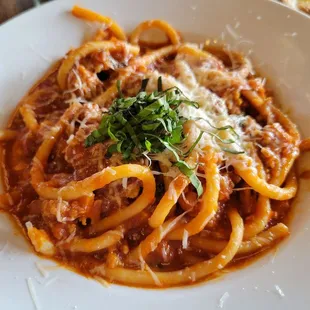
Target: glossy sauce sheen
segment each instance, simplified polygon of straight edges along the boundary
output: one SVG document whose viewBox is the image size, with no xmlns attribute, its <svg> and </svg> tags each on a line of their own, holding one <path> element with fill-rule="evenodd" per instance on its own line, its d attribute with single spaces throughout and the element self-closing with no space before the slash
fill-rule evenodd
<svg viewBox="0 0 310 310">
<path fill-rule="evenodd" d="M 112 214 L 117 210 L 125 208 L 139 196 L 142 190 L 142 182 L 135 178 L 128 178 L 125 188 L 121 180 L 113 182 L 95 191 L 94 201 L 80 198 L 69 202 L 62 210 L 61 218 L 71 219 L 63 223 L 58 219 L 57 208 L 61 201 L 41 199 L 31 185 L 30 169 L 34 155 L 51 128 L 53 127 L 69 106 L 70 94 L 62 93 L 56 79 L 58 66 L 42 80 L 38 83 L 22 101 L 22 105 L 31 97 L 33 109 L 40 127 L 38 132 L 30 133 L 17 109 L 8 128 L 18 131 L 16 139 L 3 144 L 3 181 L 6 189 L 18 203 L 8 210 L 20 223 L 24 227 L 27 222 L 31 222 L 34 227 L 45 231 L 55 245 L 63 245 L 72 237 L 91 238 L 100 235 L 93 232 L 91 224 Z M 82 180 L 105 168 L 122 165 L 121 154 L 114 154 L 110 157 L 106 156 L 109 141 L 85 149 L 84 140 L 100 124 L 102 110 L 95 111 L 84 102 L 82 114 L 71 124 L 72 131 L 66 130 L 51 152 L 45 171 L 46 180 L 55 187 L 60 188 L 70 182 Z M 165 192 L 163 176 L 156 175 L 156 200 L 139 214 L 123 223 L 125 230 L 124 238 L 117 244 L 110 248 L 90 253 L 71 252 L 62 246 L 53 259 L 88 276 L 93 268 L 104 263 L 111 268 L 121 266 L 132 269 L 139 269 L 137 262 L 127 261 L 127 254 L 138 246 L 152 231 L 147 221 Z M 226 211 L 230 208 L 236 208 L 245 221 L 255 211 L 256 193 L 251 191 L 246 205 L 238 190 L 234 191 L 233 188 L 239 189 L 248 186 L 231 168 L 220 170 L 221 179 L 218 211 L 201 235 L 228 241 L 231 231 L 231 227 Z M 214 254 L 192 246 L 189 238 L 189 246 L 184 250 L 181 240 L 162 240 L 155 250 L 146 257 L 145 262 L 155 271 L 175 271 L 212 258 Z M 87 100 L 100 93 L 104 93 L 121 74 L 121 70 L 117 71 L 108 71 L 106 67 L 101 67 L 101 74 L 88 76 L 89 71 L 100 66 L 101 54 L 95 54 L 81 61 L 80 76 L 84 71 L 86 82 L 96 87 L 84 95 Z M 266 228 L 273 226 L 284 220 L 290 209 L 290 201 L 275 201 L 271 200 L 272 218 Z M 148 70 L 157 70 L 162 74 L 178 75 L 174 62 L 175 54 L 156 61 Z M 125 82 L 123 92 L 125 96 L 133 96 L 140 84 L 143 68 L 136 67 L 137 77 L 133 76 Z M 237 108 L 233 106 L 230 111 L 237 114 L 243 111 L 262 122 L 256 112 L 244 97 L 243 105 Z M 237 256 L 228 266 L 240 266 L 258 253 L 249 255 Z M 185 193 L 188 200 L 197 198 L 193 186 L 189 185 Z M 176 216 L 183 212 L 181 199 L 172 211 Z M 188 221 L 199 213 L 198 203 L 188 214 Z M 123 51 L 116 51 L 112 56 L 120 62 L 124 56 Z M 81 127 L 86 113 L 94 113 L 88 118 L 87 126 Z M 72 133 L 79 138 L 74 144 L 69 143 Z M 150 169 L 160 171 L 158 163 L 154 162 Z M 145 165 L 144 159 L 137 159 L 134 163 Z M 200 178 L 201 183 L 205 187 L 205 178 Z M 223 63 L 229 63 L 228 59 L 223 59 Z M 222 96 L 223 92 L 219 91 L 217 95 Z M 211 279 L 219 274 L 212 274 Z"/>
<path fill-rule="evenodd" d="M 20 188 L 21 201 L 10 211 L 24 228 L 26 221 L 31 221 L 34 226 L 47 231 L 54 242 L 59 242 L 55 236 L 68 237 L 69 233 L 65 225 L 56 221 L 42 218 L 42 201 L 29 183 L 31 162 L 39 145 L 43 141 L 28 133 L 18 111 L 9 128 L 18 130 L 19 134 L 16 140 L 6 143 L 2 151 L 4 156 L 3 173 L 4 183 L 7 189 Z M 146 212 L 126 222 L 126 226 L 131 227 L 126 234 L 122 246 L 117 247 L 110 256 L 108 249 L 89 254 L 75 253 L 64 250 L 53 257 L 56 261 L 85 275 L 89 276 L 89 270 L 109 260 L 113 266 L 113 259 L 123 260 L 128 252 L 139 244 L 152 230 L 147 223 L 147 215 L 155 208 L 150 206 Z M 182 241 L 162 241 L 156 250 L 147 257 L 146 262 L 156 270 L 164 270 L 168 271 L 181 269 L 191 264 L 213 257 L 209 254 L 194 248 L 182 249 Z M 81 179 L 96 172 L 96 168 L 86 167 L 85 175 L 73 174 L 74 169 L 63 157 L 60 152 L 64 147 L 67 136 L 65 136 L 52 152 L 46 172 L 47 175 L 53 175 L 58 184 L 64 184 L 73 179 Z M 39 103 L 43 103 L 50 98 L 45 95 L 37 98 L 38 107 L 35 112 L 44 120 L 51 124 L 55 123 L 68 106 L 57 98 L 50 105 L 41 107 Z M 102 200 L 106 203 L 101 204 L 99 213 L 101 217 L 107 216 L 119 207 L 109 200 L 108 186 L 96 192 L 96 201 Z M 272 201 L 274 212 L 279 212 L 277 219 L 272 221 L 270 225 L 283 221 L 289 209 L 289 202 Z M 222 236 L 228 237 L 231 229 L 224 213 L 220 211 L 215 228 L 221 231 Z M 39 89 L 45 88 L 48 94 L 50 88 L 55 88 L 55 74 L 52 74 L 36 88 Z M 254 255 L 239 257 L 230 263 L 230 267 L 237 267 L 244 266 L 246 261 L 251 261 L 258 253 Z M 240 205 L 238 194 L 232 194 L 228 202 L 222 203 L 220 210 L 223 210 L 230 206 L 236 206 Z M 77 229 L 78 235 L 84 238 L 93 237 L 87 226 L 77 223 Z M 157 176 L 157 203 L 163 192 L 163 181 L 161 176 Z M 121 200 L 124 193 L 124 189 L 121 184 L 117 184 L 114 194 L 119 195 Z M 83 206 L 73 202 L 75 211 L 84 213 Z M 215 275 L 210 275 L 210 279 L 220 275 L 220 271 Z M 129 180 L 128 184 L 133 184 L 138 180 Z M 239 212 L 248 213 L 242 207 Z M 227 188 L 222 187 L 223 196 Z M 132 268 L 136 267 L 128 265 Z"/>
</svg>

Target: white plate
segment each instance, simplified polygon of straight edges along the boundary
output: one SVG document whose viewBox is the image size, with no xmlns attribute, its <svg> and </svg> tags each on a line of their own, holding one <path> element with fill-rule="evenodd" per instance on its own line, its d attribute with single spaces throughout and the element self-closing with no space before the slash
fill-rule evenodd
<svg viewBox="0 0 310 310">
<path fill-rule="evenodd" d="M 52 269 L 47 279 L 42 277 L 34 263 L 39 261 L 43 265 L 55 265 L 47 260 L 40 259 L 32 253 L 22 236 L 16 236 L 10 223 L 3 214 L 0 218 L 0 249 L 5 246 L 0 255 L 0 309 L 35 309 L 27 288 L 26 278 L 31 278 L 41 309 L 133 309 L 137 310 L 166 309 L 218 309 L 219 300 L 225 292 L 230 293 L 223 307 L 230 310 L 261 309 L 309 309 L 310 300 L 309 287 L 310 232 L 310 207 L 310 184 L 304 181 L 296 205 L 296 214 L 291 226 L 292 236 L 282 243 L 275 257 L 271 253 L 248 267 L 230 274 L 221 279 L 192 287 L 162 290 L 144 290 L 113 285 L 108 289 L 93 281 L 61 268 Z M 252 59 L 261 72 L 266 76 L 289 113 L 298 124 L 303 135 L 310 136 L 310 94 L 309 84 L 310 66 L 310 42 L 309 38 L 310 22 L 309 18 L 272 2 L 259 0 L 158 0 L 154 1 L 150 0 L 78 0 L 80 4 L 114 18 L 128 31 L 144 19 L 161 18 L 167 20 L 184 34 L 187 39 L 203 41 L 207 38 L 224 38 L 233 47 L 241 48 L 246 52 L 252 51 Z M 15 19 L 0 27 L 0 89 L 1 99 L 0 126 L 4 126 L 8 116 L 22 96 L 48 67 L 50 63 L 63 56 L 71 46 L 78 46 L 89 27 L 83 22 L 72 17 L 68 12 L 76 0 L 53 2 L 31 11 Z M 275 288 L 277 284 L 283 291 L 286 297 L 281 297 Z M 233 33 L 227 29 L 233 29 Z"/>
</svg>

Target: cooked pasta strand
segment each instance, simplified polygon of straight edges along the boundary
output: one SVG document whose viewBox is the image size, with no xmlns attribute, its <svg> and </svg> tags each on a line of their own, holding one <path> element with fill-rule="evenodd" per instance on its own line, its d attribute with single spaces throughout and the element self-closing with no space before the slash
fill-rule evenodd
<svg viewBox="0 0 310 310">
<path fill-rule="evenodd" d="M 194 274 L 196 280 L 201 280 L 217 270 L 225 267 L 231 260 L 237 252 L 242 241 L 243 233 L 243 222 L 237 211 L 233 209 L 229 212 L 229 216 L 232 226 L 232 231 L 230 239 L 226 247 L 217 255 L 213 258 L 178 271 L 168 272 L 154 272 L 160 283 L 164 286 L 173 286 L 185 284 L 191 282 L 192 275 Z M 105 266 L 99 266 L 92 270 L 92 274 L 100 275 L 112 281 L 134 285 L 153 286 L 155 281 L 149 272 L 141 270 L 135 270 L 118 267 L 114 268 L 109 268 Z"/>
<path fill-rule="evenodd" d="M 38 130 L 39 126 L 39 125 L 36 119 L 35 114 L 30 105 L 24 104 L 26 105 L 22 105 L 19 110 L 27 127 L 31 132 L 35 132 Z"/>
<path fill-rule="evenodd" d="M 16 138 L 17 134 L 17 132 L 13 130 L 5 129 L 7 130 L 0 130 L 0 142 L 5 141 L 3 142 L 13 140 Z"/>
<path fill-rule="evenodd" d="M 292 172 L 288 179 L 287 184 L 285 188 L 281 188 L 272 184 L 269 184 L 264 180 L 258 177 L 257 173 L 253 167 L 253 160 L 246 156 L 241 155 L 238 159 L 233 161 L 232 165 L 236 170 L 237 172 L 246 182 L 250 186 L 256 191 L 262 195 L 266 196 L 272 199 L 279 200 L 287 200 L 292 198 L 295 196 L 297 189 L 297 183 L 296 178 L 294 173 Z"/>
<path fill-rule="evenodd" d="M 76 17 L 84 19 L 89 21 L 93 21 L 102 23 L 106 24 L 118 40 L 126 40 L 126 36 L 124 32 L 120 26 L 114 21 L 110 18 L 99 14 L 88 9 L 80 7 L 76 5 L 72 8 L 72 14 Z"/>
<path fill-rule="evenodd" d="M 171 42 L 171 43 L 175 45 L 180 43 L 180 39 L 179 35 L 174 28 L 173 28 L 166 22 L 162 20 L 150 20 L 142 23 L 133 31 L 130 37 L 130 43 L 136 46 L 139 42 L 141 34 L 145 31 L 152 28 L 157 28 L 163 31 L 167 35 Z"/>
<path fill-rule="evenodd" d="M 1 155 L 5 193 L 0 195 L 0 209 L 12 214 L 22 226 L 35 250 L 97 278 L 129 285 L 153 287 L 165 287 L 182 285 L 199 281 L 222 269 L 228 264 L 265 250 L 290 234 L 288 227 L 280 223 L 297 191 L 295 164 L 300 152 L 310 150 L 310 139 L 301 140 L 296 125 L 274 105 L 265 88 L 264 79 L 255 75 L 250 61 L 240 53 L 207 42 L 201 45 L 181 42 L 180 34 L 164 20 L 148 20 L 137 26 L 128 39 L 121 27 L 110 18 L 78 6 L 73 6 L 72 15 L 87 21 L 99 22 L 101 27 L 94 39 L 71 51 L 34 85 L 20 103 L 5 129 L 0 132 L 3 151 Z M 163 31 L 168 38 L 161 43 L 144 41 L 143 32 L 152 28 Z"/>
<path fill-rule="evenodd" d="M 118 242 L 123 238 L 123 228 L 121 227 L 118 229 L 114 230 L 110 230 L 101 235 L 97 237 L 86 239 L 81 239 L 77 237 L 74 238 L 73 241 L 68 244 L 69 245 L 64 244 L 64 248 L 69 250 L 72 252 L 80 252 L 89 253 L 101 250 L 109 247 L 116 244 Z"/>
<path fill-rule="evenodd" d="M 157 206 L 154 212 L 150 218 L 149 221 L 150 226 L 154 228 L 158 227 L 163 224 L 172 207 L 176 204 L 181 194 L 189 183 L 189 179 L 185 176 L 182 174 L 178 176 L 170 183 L 170 184 L 167 192 L 166 192 L 161 200 Z"/>
<path fill-rule="evenodd" d="M 289 235 L 289 231 L 287 226 L 281 223 L 280 223 L 265 231 L 250 239 L 242 242 L 238 250 L 237 255 L 249 255 L 259 251 L 263 248 L 268 247 L 272 245 L 279 240 Z M 197 236 L 193 236 L 190 240 L 190 245 L 211 253 L 218 253 L 224 249 L 228 242 L 224 240 L 219 240 L 203 237 Z"/>
<path fill-rule="evenodd" d="M 184 228 L 187 231 L 189 236 L 195 235 L 201 231 L 207 224 L 212 218 L 215 214 L 218 208 L 218 200 L 220 188 L 220 177 L 217 164 L 217 158 L 211 149 L 208 153 L 208 158 L 205 164 L 205 173 L 207 182 L 206 184 L 206 188 L 202 197 L 201 209 L 197 216 L 185 225 L 170 233 L 168 237 L 169 239 L 173 239 L 182 240 Z"/>
<path fill-rule="evenodd" d="M 112 50 L 116 50 L 120 48 L 124 48 L 128 51 L 134 55 L 138 55 L 139 51 L 139 48 L 123 42 L 121 41 L 116 42 L 108 41 L 95 41 L 91 42 L 88 42 L 76 49 L 70 52 L 68 56 L 64 59 L 62 64 L 59 69 L 57 78 L 59 85 L 63 90 L 66 89 L 68 75 L 73 66 L 83 58 L 92 53 L 96 52 L 105 51 L 109 52 Z"/>
</svg>

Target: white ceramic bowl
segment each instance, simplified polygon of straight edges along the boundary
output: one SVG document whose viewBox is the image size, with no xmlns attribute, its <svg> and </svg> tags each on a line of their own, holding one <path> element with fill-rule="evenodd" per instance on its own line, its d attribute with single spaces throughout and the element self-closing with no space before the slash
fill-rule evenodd
<svg viewBox="0 0 310 310">
<path fill-rule="evenodd" d="M 229 295 L 222 308 L 233 310 L 260 309 L 309 309 L 310 300 L 309 287 L 310 232 L 310 203 L 309 183 L 303 180 L 296 204 L 295 216 L 290 227 L 292 232 L 291 237 L 281 244 L 276 254 L 268 254 L 248 267 L 230 274 L 220 279 L 191 287 L 162 290 L 146 290 L 113 285 L 108 289 L 93 281 L 61 268 L 51 268 L 48 277 L 44 278 L 35 266 L 35 261 L 44 266 L 56 264 L 47 260 L 40 259 L 33 254 L 22 236 L 16 234 L 6 216 L 0 214 L 0 248 L 5 247 L 0 253 L 0 309 L 35 309 L 27 288 L 26 278 L 31 278 L 41 309 L 111 309 L 160 310 L 217 309 L 222 295 L 227 291 Z M 310 20 L 307 16 L 290 10 L 278 4 L 261 0 L 158 0 L 154 1 L 148 0 L 78 0 L 79 4 L 112 17 L 128 31 L 143 20 L 153 18 L 162 18 L 168 21 L 185 35 L 185 39 L 203 42 L 206 38 L 223 39 L 232 46 L 249 53 L 259 71 L 268 78 L 268 82 L 274 89 L 279 101 L 297 123 L 304 136 L 310 136 L 310 90 L 310 42 L 309 38 Z M 0 27 L 0 86 L 1 102 L 0 125 L 5 126 L 8 117 L 21 97 L 49 66 L 51 62 L 63 56 L 71 46 L 78 46 L 89 26 L 73 17 L 68 13 L 75 0 L 53 2 L 31 11 L 15 19 Z M 285 295 L 281 297 L 274 285 L 279 285 Z"/>
</svg>

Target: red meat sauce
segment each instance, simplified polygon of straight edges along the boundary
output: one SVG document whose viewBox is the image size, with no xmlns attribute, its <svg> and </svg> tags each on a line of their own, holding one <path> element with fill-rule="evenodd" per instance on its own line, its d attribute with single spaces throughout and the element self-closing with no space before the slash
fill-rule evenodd
<svg viewBox="0 0 310 310">
<path fill-rule="evenodd" d="M 15 140 L 5 143 L 3 150 L 3 178 L 7 191 L 18 193 L 18 202 L 9 210 L 24 227 L 29 220 L 36 228 L 45 230 L 56 245 L 62 243 L 73 234 L 80 237 L 89 238 L 97 236 L 91 231 L 91 224 L 112 214 L 116 211 L 129 206 L 140 194 L 142 190 L 142 182 L 135 178 L 129 178 L 125 187 L 121 180 L 115 181 L 95 191 L 92 198 L 83 198 L 67 202 L 55 200 L 45 200 L 39 197 L 31 185 L 30 169 L 32 160 L 38 148 L 50 130 L 57 122 L 69 106 L 66 94 L 62 95 L 57 85 L 57 70 L 44 80 L 27 96 L 36 94 L 33 109 L 41 126 L 37 133 L 30 133 L 25 126 L 20 114 L 16 112 L 9 127 L 18 131 L 18 136 Z M 106 154 L 110 141 L 87 148 L 84 144 L 85 139 L 99 124 L 102 112 L 100 109 L 91 115 L 83 127 L 81 125 L 89 108 L 86 103 L 84 112 L 70 126 L 63 134 L 51 152 L 45 171 L 46 181 L 54 187 L 60 188 L 70 182 L 82 180 L 107 167 L 121 165 L 122 161 L 121 155 L 115 154 L 109 158 Z M 111 266 L 116 264 L 134 268 L 139 268 L 126 261 L 126 255 L 151 233 L 152 229 L 148 224 L 148 218 L 165 192 L 162 176 L 155 176 L 157 186 L 155 202 L 141 213 L 124 223 L 125 231 L 124 239 L 112 248 L 87 254 L 81 253 L 74 253 L 64 250 L 58 252 L 55 259 L 70 266 L 85 274 L 95 266 L 104 262 Z M 248 186 L 231 170 L 221 169 L 221 174 L 219 206 L 217 213 L 202 233 L 217 238 L 229 238 L 231 228 L 226 213 L 227 207 L 236 207 L 244 218 L 254 212 L 255 206 L 245 206 L 242 202 L 240 192 L 233 189 Z M 163 240 L 154 251 L 147 256 L 146 261 L 154 270 L 177 270 L 212 257 L 212 255 L 195 248 L 183 249 L 181 241 L 171 241 Z M 289 201 L 279 202 L 272 202 L 272 208 L 276 216 L 271 225 L 281 221 L 287 213 L 290 206 Z M 143 74 L 143 68 L 137 68 L 142 72 L 126 81 L 124 92 L 125 96 L 134 95 L 132 90 L 140 87 Z M 196 216 L 200 209 L 194 189 L 189 185 L 185 192 L 187 201 L 191 199 L 195 203 L 195 207 L 187 216 L 187 221 Z M 164 63 L 157 62 L 156 67 L 161 72 L 165 72 L 177 76 L 178 74 L 171 60 L 167 59 Z M 269 129 L 274 135 L 283 138 L 284 133 L 275 125 Z M 58 222 L 57 213 L 58 204 L 63 204 L 62 208 L 61 217 L 69 220 L 65 222 Z M 175 209 L 177 215 L 183 212 L 183 206 L 180 200 Z M 263 143 L 269 136 L 263 133 L 261 137 Z M 151 169 L 159 171 L 159 167 L 153 163 Z M 96 85 L 105 84 L 97 78 Z M 89 70 L 94 69 L 85 65 L 83 70 Z M 98 63 L 103 55 L 97 55 Z M 205 180 L 201 177 L 201 181 L 205 187 Z M 108 77 L 115 78 L 114 72 Z M 144 164 L 143 160 L 134 163 Z M 102 70 L 109 70 L 112 68 L 102 68 Z M 68 142 L 72 134 L 73 138 Z M 256 195 L 251 191 L 252 196 Z"/>
</svg>

